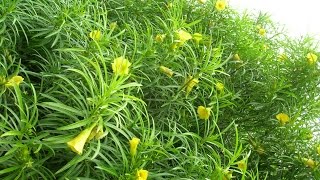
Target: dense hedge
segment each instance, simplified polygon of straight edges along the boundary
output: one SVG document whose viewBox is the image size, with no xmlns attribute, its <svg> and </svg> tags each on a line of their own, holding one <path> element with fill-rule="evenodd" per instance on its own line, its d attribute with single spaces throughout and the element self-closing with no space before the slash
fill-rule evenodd
<svg viewBox="0 0 320 180">
<path fill-rule="evenodd" d="M 310 37 L 295 39 L 286 36 L 285 32 L 265 14 L 254 16 L 248 13 L 241 14 L 233 10 L 222 0 L 74 0 L 1 0 L 0 8 L 0 179 L 9 179 L 154 179 L 319 179 L 320 148 L 319 143 L 319 81 L 320 73 L 317 58 L 320 54 L 316 42 Z"/>
</svg>

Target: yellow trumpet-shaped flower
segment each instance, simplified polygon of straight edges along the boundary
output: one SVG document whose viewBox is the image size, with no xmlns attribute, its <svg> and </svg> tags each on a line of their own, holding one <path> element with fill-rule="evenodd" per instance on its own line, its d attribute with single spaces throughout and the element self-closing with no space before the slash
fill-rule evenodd
<svg viewBox="0 0 320 180">
<path fill-rule="evenodd" d="M 138 144 L 140 143 L 140 139 L 135 137 L 133 138 L 129 141 L 130 147 L 130 154 L 133 156 L 135 156 L 137 151 Z"/>
<path fill-rule="evenodd" d="M 96 41 L 98 41 L 102 38 L 101 37 L 102 34 L 100 30 L 94 30 L 90 32 L 89 35 L 90 38 Z"/>
<path fill-rule="evenodd" d="M 199 82 L 200 81 L 196 78 L 193 78 L 193 77 L 189 75 L 186 80 L 185 83 L 185 89 L 187 94 L 189 94 L 195 85 L 196 86 Z"/>
<path fill-rule="evenodd" d="M 259 29 L 259 33 L 261 36 L 265 36 L 266 32 L 267 31 L 263 28 L 261 28 Z"/>
<path fill-rule="evenodd" d="M 7 87 L 12 87 L 16 85 L 18 86 L 22 81 L 23 83 L 24 78 L 21 76 L 14 76 L 8 80 L 5 85 Z"/>
<path fill-rule="evenodd" d="M 224 90 L 224 84 L 219 82 L 216 84 L 216 89 L 221 92 L 222 91 Z"/>
<path fill-rule="evenodd" d="M 157 34 L 155 38 L 156 42 L 160 43 L 163 42 L 166 36 L 165 34 Z"/>
<path fill-rule="evenodd" d="M 288 122 L 289 122 L 289 118 L 290 119 L 288 115 L 284 113 L 280 113 L 276 115 L 277 120 L 279 120 L 279 122 L 283 125 Z"/>
<path fill-rule="evenodd" d="M 170 69 L 164 66 L 160 66 L 160 71 L 167 75 L 168 77 L 172 77 L 173 73 L 174 72 Z"/>
<path fill-rule="evenodd" d="M 72 151 L 80 155 L 82 154 L 84 146 L 91 133 L 91 132 L 95 125 L 94 125 L 90 127 L 85 129 L 82 131 L 76 137 L 71 140 L 67 142 L 68 147 L 70 147 Z"/>
<path fill-rule="evenodd" d="M 179 41 L 179 45 L 181 45 L 185 43 L 187 41 L 191 39 L 192 39 L 192 38 L 191 34 L 183 30 L 178 30 L 176 33 Z"/>
<path fill-rule="evenodd" d="M 146 170 L 140 169 L 142 170 L 138 170 L 137 173 L 137 179 L 135 180 L 147 180 L 148 176 L 148 173 L 150 173 Z"/>
<path fill-rule="evenodd" d="M 219 11 L 221 11 L 225 9 L 226 7 L 226 1 L 224 0 L 217 0 L 215 6 L 215 8 Z"/>
<path fill-rule="evenodd" d="M 315 168 L 316 166 L 316 162 L 315 161 L 311 159 L 304 158 L 302 159 L 305 165 L 311 168 Z"/>
<path fill-rule="evenodd" d="M 201 4 L 204 4 L 208 1 L 206 0 L 199 0 L 197 1 Z"/>
<path fill-rule="evenodd" d="M 318 57 L 316 57 L 318 56 L 312 53 L 308 53 L 307 56 L 307 57 L 309 64 L 314 64 L 316 62 Z"/>
<path fill-rule="evenodd" d="M 129 68 L 131 65 L 131 64 L 128 60 L 121 56 L 122 57 L 115 58 L 113 64 L 112 62 L 112 67 L 113 73 L 114 73 L 118 75 L 127 75 L 129 72 Z"/>
<path fill-rule="evenodd" d="M 203 106 L 198 106 L 197 111 L 199 118 L 205 120 L 209 119 L 210 114 L 211 112 L 211 108 L 207 108 Z"/>
<path fill-rule="evenodd" d="M 193 39 L 198 45 L 199 43 L 203 38 L 202 34 L 198 33 L 194 33 L 193 35 Z"/>
<path fill-rule="evenodd" d="M 237 61 L 240 61 L 241 60 L 239 55 L 238 54 L 234 54 L 233 59 Z"/>
</svg>

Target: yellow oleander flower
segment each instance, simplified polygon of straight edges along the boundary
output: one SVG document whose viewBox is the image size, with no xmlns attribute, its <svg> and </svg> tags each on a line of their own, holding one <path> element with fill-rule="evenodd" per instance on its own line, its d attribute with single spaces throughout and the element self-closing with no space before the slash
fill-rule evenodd
<svg viewBox="0 0 320 180">
<path fill-rule="evenodd" d="M 146 170 L 140 169 L 142 170 L 138 170 L 137 173 L 137 180 L 147 180 L 148 176 L 148 171 Z"/>
<path fill-rule="evenodd" d="M 247 164 L 246 163 L 244 160 L 240 160 L 242 161 L 238 162 L 238 168 L 243 171 L 247 168 Z"/>
<path fill-rule="evenodd" d="M 174 72 L 170 69 L 164 66 L 160 66 L 160 71 L 167 75 L 168 77 L 172 77 L 173 73 Z"/>
<path fill-rule="evenodd" d="M 114 30 L 117 26 L 117 22 L 114 22 L 110 23 L 109 28 L 110 26 L 110 29 Z"/>
<path fill-rule="evenodd" d="M 157 34 L 155 38 L 156 42 L 160 43 L 164 41 L 164 38 L 167 36 L 164 34 Z"/>
<path fill-rule="evenodd" d="M 205 120 L 209 119 L 211 111 L 211 108 L 207 108 L 203 106 L 198 106 L 197 111 L 199 118 Z"/>
<path fill-rule="evenodd" d="M 316 162 L 315 161 L 311 159 L 304 158 L 302 159 L 305 165 L 313 169 L 314 168 L 316 167 Z"/>
<path fill-rule="evenodd" d="M 103 125 L 101 124 L 99 125 L 94 127 L 91 132 L 88 138 L 87 137 L 87 142 L 88 142 L 94 138 L 97 140 L 98 140 L 104 137 Z"/>
<path fill-rule="evenodd" d="M 18 86 L 22 81 L 23 83 L 24 78 L 21 76 L 14 76 L 8 80 L 5 85 L 7 87 L 12 87 L 16 85 Z"/>
<path fill-rule="evenodd" d="M 239 55 L 238 54 L 234 54 L 233 59 L 237 61 L 240 61 L 241 60 Z"/>
<path fill-rule="evenodd" d="M 289 122 L 289 118 L 290 119 L 288 115 L 284 113 L 280 113 L 276 115 L 277 120 L 279 120 L 282 125 L 283 125 L 288 122 Z"/>
<path fill-rule="evenodd" d="M 287 59 L 287 55 L 283 53 L 279 55 L 278 58 L 279 61 L 285 61 Z"/>
<path fill-rule="evenodd" d="M 265 36 L 266 32 L 267 31 L 263 28 L 261 28 L 259 29 L 259 33 L 261 36 Z"/>
<path fill-rule="evenodd" d="M 223 171 L 223 180 L 229 180 L 233 178 L 232 174 L 233 172 L 227 169 Z"/>
<path fill-rule="evenodd" d="M 199 0 L 197 1 L 201 4 L 204 4 L 208 1 L 206 0 Z"/>
<path fill-rule="evenodd" d="M 196 78 L 193 78 L 193 77 L 189 75 L 186 80 L 185 83 L 185 89 L 187 94 L 189 94 L 195 85 L 196 86 L 199 82 L 200 81 Z"/>
<path fill-rule="evenodd" d="M 80 132 L 80 134 L 71 140 L 67 142 L 68 147 L 71 148 L 72 151 L 80 155 L 82 154 L 84 146 L 91 133 L 91 132 L 94 127 L 95 126 L 90 126 L 92 127 L 87 128 Z"/>
<path fill-rule="evenodd" d="M 223 91 L 224 89 L 224 84 L 223 84 L 219 82 L 216 84 L 216 89 L 219 91 Z"/>
<path fill-rule="evenodd" d="M 308 53 L 307 56 L 307 57 L 309 64 L 314 64 L 316 62 L 318 57 L 316 57 L 318 56 L 312 53 Z"/>
<path fill-rule="evenodd" d="M 178 30 L 176 33 L 179 41 L 179 45 L 181 45 L 185 43 L 187 41 L 191 39 L 192 39 L 192 38 L 191 34 L 183 30 Z"/>
<path fill-rule="evenodd" d="M 94 30 L 90 32 L 89 37 L 94 40 L 97 41 L 99 41 L 101 38 L 101 31 L 97 30 Z"/>
<path fill-rule="evenodd" d="M 140 142 L 140 139 L 135 137 L 133 138 L 129 141 L 130 147 L 130 154 L 133 156 L 135 156 L 137 151 L 137 147 Z"/>
<path fill-rule="evenodd" d="M 113 64 L 112 62 L 112 67 L 113 73 L 114 73 L 118 75 L 127 75 L 129 72 L 129 68 L 131 65 L 131 64 L 128 60 L 121 56 L 122 57 L 115 58 Z"/>
<path fill-rule="evenodd" d="M 225 9 L 226 7 L 226 1 L 224 0 L 217 0 L 215 6 L 215 8 L 219 11 L 221 11 Z"/>
<path fill-rule="evenodd" d="M 198 33 L 194 33 L 193 36 L 194 41 L 198 44 L 199 44 L 199 42 L 203 39 L 202 34 Z"/>
</svg>

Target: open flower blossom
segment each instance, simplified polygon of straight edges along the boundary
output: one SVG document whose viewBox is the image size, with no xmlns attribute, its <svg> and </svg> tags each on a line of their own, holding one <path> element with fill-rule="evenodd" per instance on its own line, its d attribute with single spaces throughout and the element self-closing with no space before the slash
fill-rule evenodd
<svg viewBox="0 0 320 180">
<path fill-rule="evenodd" d="M 233 59 L 237 61 L 240 61 L 241 60 L 239 55 L 238 54 L 234 54 Z"/>
<path fill-rule="evenodd" d="M 166 36 L 166 34 L 157 34 L 155 38 L 156 42 L 160 43 L 163 42 Z"/>
<path fill-rule="evenodd" d="M 258 31 L 261 36 L 265 36 L 266 32 L 267 31 L 263 28 L 260 28 L 259 31 Z"/>
<path fill-rule="evenodd" d="M 211 108 L 207 108 L 203 106 L 198 106 L 197 111 L 199 118 L 205 120 L 209 119 L 211 111 Z"/>
<path fill-rule="evenodd" d="M 162 72 L 168 76 L 168 77 L 172 77 L 173 73 L 174 72 L 170 69 L 164 66 L 160 66 L 159 68 L 161 72 Z"/>
<path fill-rule="evenodd" d="M 226 1 L 224 0 L 217 0 L 215 6 L 215 8 L 219 11 L 221 11 L 225 9 L 226 7 Z"/>
<path fill-rule="evenodd" d="M 137 152 L 137 148 L 139 143 L 140 143 L 140 139 L 135 137 L 133 138 L 130 140 L 129 139 L 130 149 L 130 154 L 133 156 L 135 156 Z"/>
<path fill-rule="evenodd" d="M 87 142 L 93 139 L 94 137 L 97 141 L 98 140 L 104 137 L 105 135 L 104 136 L 103 125 L 101 124 L 99 125 L 94 127 L 91 132 L 87 140 Z"/>
<path fill-rule="evenodd" d="M 137 179 L 135 180 L 147 180 L 148 176 L 148 171 L 143 169 L 141 169 L 137 171 Z"/>
<path fill-rule="evenodd" d="M 67 142 L 68 147 L 70 147 L 72 151 L 80 155 L 82 154 L 84 146 L 91 133 L 92 129 L 96 126 L 94 125 L 90 126 L 92 127 L 87 128 L 80 132 L 76 137 L 71 140 Z"/>
<path fill-rule="evenodd" d="M 276 115 L 277 120 L 279 120 L 281 124 L 285 124 L 285 123 L 289 122 L 290 119 L 288 115 L 284 113 L 280 113 Z"/>
<path fill-rule="evenodd" d="M 114 73 L 118 75 L 127 75 L 129 72 L 129 68 L 131 65 L 131 64 L 128 60 L 121 56 L 122 57 L 115 58 L 113 64 L 112 62 L 112 67 L 113 73 Z"/>
<path fill-rule="evenodd" d="M 314 64 L 316 62 L 318 57 L 316 57 L 318 56 L 312 53 L 308 53 L 307 56 L 307 57 L 309 64 Z"/>
<path fill-rule="evenodd" d="M 186 79 L 185 84 L 185 89 L 187 94 L 189 94 L 195 85 L 196 86 L 199 82 L 200 81 L 196 78 L 193 78 L 193 77 L 189 75 Z"/>
<path fill-rule="evenodd" d="M 305 165 L 313 169 L 314 168 L 316 167 L 316 162 L 315 161 L 311 159 L 304 158 L 302 159 Z"/>
<path fill-rule="evenodd" d="M 219 82 L 216 84 L 216 89 L 221 92 L 222 91 L 224 90 L 224 84 Z"/>
<path fill-rule="evenodd" d="M 284 113 L 280 113 L 276 115 L 277 120 L 279 120 L 279 122 L 283 125 L 288 122 L 289 122 L 289 118 L 290 119 L 288 115 Z"/>
<path fill-rule="evenodd" d="M 202 34 L 198 33 L 194 33 L 193 35 L 193 39 L 198 45 L 199 43 L 203 38 Z"/>
<path fill-rule="evenodd" d="M 179 45 L 182 45 L 187 41 L 191 39 L 192 39 L 192 38 L 191 34 L 183 30 L 178 30 L 176 33 L 179 41 Z"/>
<path fill-rule="evenodd" d="M 96 41 L 99 41 L 101 38 L 101 31 L 99 30 L 94 30 L 90 32 L 89 35 L 90 38 Z"/>
<path fill-rule="evenodd" d="M 16 85 L 18 86 L 22 81 L 23 83 L 24 78 L 21 76 L 14 76 L 8 80 L 5 85 L 7 87 L 12 87 Z"/>
</svg>

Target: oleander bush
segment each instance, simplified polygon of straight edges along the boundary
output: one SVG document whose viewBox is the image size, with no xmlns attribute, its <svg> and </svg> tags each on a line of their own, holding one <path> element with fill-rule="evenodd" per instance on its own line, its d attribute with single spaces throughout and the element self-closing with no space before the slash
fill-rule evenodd
<svg viewBox="0 0 320 180">
<path fill-rule="evenodd" d="M 267 14 L 240 13 L 230 8 L 224 0 L 9 0 L 1 0 L 0 8 L 0 176 L 2 180 L 21 179 L 120 179 L 124 180 L 167 179 L 210 179 L 214 180 L 243 179 L 319 179 L 320 151 L 319 126 L 320 107 L 319 94 L 320 71 L 317 57 L 320 53 L 316 41 L 308 36 L 296 39 L 287 36 L 281 26 L 273 22 Z"/>
</svg>

